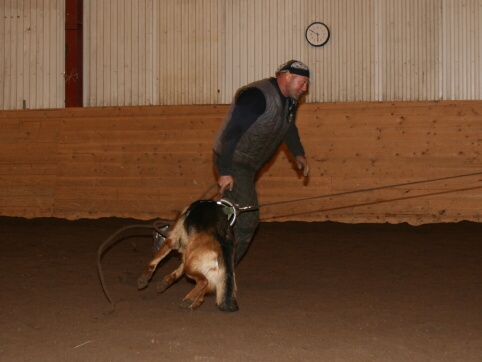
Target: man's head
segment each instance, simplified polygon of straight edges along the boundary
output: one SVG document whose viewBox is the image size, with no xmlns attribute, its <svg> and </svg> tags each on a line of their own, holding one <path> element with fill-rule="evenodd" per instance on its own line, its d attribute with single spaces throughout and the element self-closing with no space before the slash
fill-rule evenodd
<svg viewBox="0 0 482 362">
<path fill-rule="evenodd" d="M 302 62 L 295 60 L 291 60 L 281 65 L 280 65 L 275 74 L 281 91 L 284 96 L 298 100 L 308 89 L 310 73 L 309 68 Z"/>
</svg>

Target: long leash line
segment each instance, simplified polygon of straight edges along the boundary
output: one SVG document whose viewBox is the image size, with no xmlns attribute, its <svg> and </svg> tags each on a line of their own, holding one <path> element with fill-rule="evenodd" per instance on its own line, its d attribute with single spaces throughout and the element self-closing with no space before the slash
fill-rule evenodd
<svg viewBox="0 0 482 362">
<path fill-rule="evenodd" d="M 381 200 L 365 202 L 327 208 L 308 211 L 298 212 L 297 213 L 291 212 L 287 215 L 280 215 L 263 218 L 262 217 L 262 221 L 274 220 L 289 216 L 300 215 L 304 215 L 308 214 L 339 210 L 358 207 L 373 205 L 382 203 L 386 203 L 398 201 L 402 201 L 412 199 L 429 197 L 446 194 L 457 192 L 474 191 L 472 190 L 482 189 L 482 185 L 479 186 L 442 191 L 430 193 L 408 196 L 401 197 Z"/>
<path fill-rule="evenodd" d="M 420 184 L 427 183 L 443 181 L 453 179 L 469 177 L 478 175 L 482 175 L 482 172 L 473 173 L 432 179 L 416 181 L 389 185 L 357 190 L 336 193 L 303 198 L 294 199 L 262 204 L 257 206 L 251 206 L 248 208 L 252 210 L 264 207 L 288 203 L 306 201 L 317 199 L 333 197 L 337 197 L 347 195 L 359 193 L 369 192 L 386 189 Z M 248 209 L 244 208 L 243 209 L 248 210 Z"/>
<path fill-rule="evenodd" d="M 365 189 L 337 193 L 304 198 L 295 199 L 263 204 L 258 206 L 248 206 L 240 207 L 229 200 L 223 199 L 219 201 L 226 209 L 231 210 L 226 214 L 231 215 L 231 221 L 233 224 L 238 213 L 252 210 L 256 210 L 262 207 L 294 202 L 306 201 L 316 199 L 341 196 L 346 195 L 379 190 L 397 187 L 413 185 L 473 176 L 482 175 L 482 172 L 425 180 L 383 186 Z M 164 227 L 172 224 L 175 220 L 163 219 L 158 219 L 151 225 L 128 225 L 118 230 L 103 242 L 99 247 L 97 255 L 97 270 L 103 291 L 107 299 L 111 304 L 113 312 L 115 307 L 113 299 L 107 289 L 102 269 L 101 262 L 102 257 L 105 251 L 111 247 L 117 242 L 116 238 L 122 233 L 127 230 L 134 229 L 150 229 L 166 238 L 167 235 Z M 383 202 L 412 198 L 430 196 L 451 192 L 471 190 L 481 188 L 482 186 L 454 190 L 442 191 L 434 193 L 422 195 L 416 195 L 390 200 L 384 200 Z M 330 209 L 328 210 L 334 210 L 349 207 L 359 206 L 372 204 L 375 202 L 369 202 L 358 205 L 343 206 Z M 205 191 L 201 198 L 204 198 L 218 184 L 214 184 Z M 329 211 L 327 210 L 318 210 L 321 211 Z"/>
<path fill-rule="evenodd" d="M 299 202 L 317 199 L 342 196 L 346 195 L 373 191 L 392 188 L 440 181 L 478 175 L 482 175 L 482 172 L 475 173 L 431 179 L 383 186 L 365 189 L 349 191 L 343 192 L 296 199 L 256 205 L 241 206 L 237 204 L 232 200 L 223 197 L 217 202 L 224 207 L 223 211 L 227 215 L 231 225 L 234 224 L 239 213 L 258 210 L 263 207 L 295 202 Z M 466 189 L 444 191 L 440 193 L 444 193 L 460 191 L 465 191 L 471 189 L 475 189 L 482 188 L 482 186 Z M 439 193 L 433 193 L 424 195 L 411 196 L 408 198 L 432 196 Z M 349 207 L 361 206 L 363 205 L 352 205 Z M 274 217 L 269 218 L 270 219 L 274 219 Z M 323 210 L 319 210 L 318 212 Z"/>
<path fill-rule="evenodd" d="M 105 251 L 120 240 L 115 239 L 126 230 L 135 229 L 145 229 L 152 230 L 164 236 L 166 236 L 165 230 L 162 229 L 164 226 L 169 225 L 173 222 L 172 220 L 162 219 L 158 219 L 151 225 L 139 224 L 129 225 L 121 228 L 114 233 L 109 237 L 99 246 L 97 256 L 97 268 L 98 274 L 104 294 L 112 306 L 113 310 L 115 307 L 114 302 L 110 294 L 107 289 L 101 263 L 102 257 Z"/>
</svg>

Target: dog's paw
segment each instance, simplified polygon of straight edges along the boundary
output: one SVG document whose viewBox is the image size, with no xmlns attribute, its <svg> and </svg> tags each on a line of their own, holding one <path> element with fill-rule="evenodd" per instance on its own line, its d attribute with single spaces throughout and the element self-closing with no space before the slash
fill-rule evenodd
<svg viewBox="0 0 482 362">
<path fill-rule="evenodd" d="M 142 275 L 138 278 L 137 283 L 138 290 L 141 290 L 147 287 L 148 286 L 149 278 L 147 275 L 144 274 L 140 274 Z"/>
<path fill-rule="evenodd" d="M 165 291 L 169 286 L 169 283 L 167 281 L 163 280 L 157 284 L 157 293 L 161 293 Z"/>
</svg>

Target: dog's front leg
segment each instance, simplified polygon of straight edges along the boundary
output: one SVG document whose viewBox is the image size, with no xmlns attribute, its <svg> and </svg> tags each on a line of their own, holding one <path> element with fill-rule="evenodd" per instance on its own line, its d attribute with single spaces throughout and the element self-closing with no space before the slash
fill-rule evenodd
<svg viewBox="0 0 482 362">
<path fill-rule="evenodd" d="M 184 263 L 181 263 L 181 264 L 178 268 L 168 275 L 160 282 L 157 285 L 157 292 L 160 293 L 164 292 L 165 290 L 181 277 L 184 273 Z"/>
<path fill-rule="evenodd" d="M 137 283 L 139 291 L 146 288 L 156 268 L 160 261 L 168 255 L 173 249 L 172 245 L 174 244 L 172 239 L 168 238 L 163 244 L 159 250 L 155 255 L 146 268 L 139 277 Z"/>
</svg>

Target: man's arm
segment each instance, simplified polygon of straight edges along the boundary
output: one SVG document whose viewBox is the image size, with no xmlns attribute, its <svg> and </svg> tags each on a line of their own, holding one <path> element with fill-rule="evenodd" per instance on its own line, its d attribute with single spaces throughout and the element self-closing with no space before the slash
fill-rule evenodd
<svg viewBox="0 0 482 362">
<path fill-rule="evenodd" d="M 309 174 L 310 168 L 306 159 L 304 149 L 301 142 L 298 130 L 294 122 L 292 122 L 284 139 L 284 141 L 294 158 L 297 165 L 298 169 L 303 170 L 303 174 L 306 178 Z"/>
<path fill-rule="evenodd" d="M 243 135 L 265 110 L 266 106 L 266 102 L 263 92 L 257 88 L 247 88 L 237 97 L 230 122 L 227 126 L 223 135 L 223 148 L 219 158 L 219 171 L 220 175 L 218 179 L 218 184 L 220 187 L 220 194 L 222 195 L 225 189 L 231 190 L 234 184 L 234 180 L 231 174 L 233 156 L 237 144 Z"/>
</svg>

